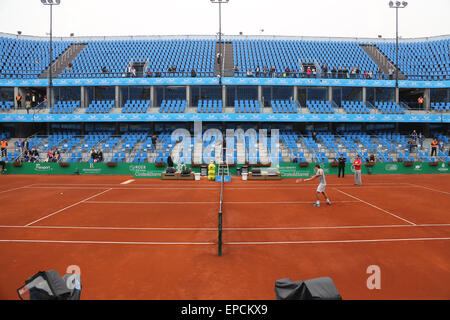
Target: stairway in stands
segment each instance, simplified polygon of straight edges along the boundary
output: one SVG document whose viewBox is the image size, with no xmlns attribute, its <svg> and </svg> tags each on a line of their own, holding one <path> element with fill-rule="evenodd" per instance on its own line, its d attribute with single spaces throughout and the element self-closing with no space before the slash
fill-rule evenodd
<svg viewBox="0 0 450 320">
<path fill-rule="evenodd" d="M 234 70 L 233 72 L 234 63 L 233 42 L 222 42 L 223 50 L 223 55 L 221 59 L 220 64 L 218 62 L 217 55 L 221 50 L 221 44 L 218 42 L 216 42 L 216 47 L 214 59 L 214 76 L 216 77 L 221 74 L 219 73 L 223 63 L 223 77 L 230 77 L 234 76 Z"/>
<path fill-rule="evenodd" d="M 76 58 L 87 45 L 82 43 L 74 43 L 64 51 L 51 65 L 51 66 L 46 68 L 46 69 L 39 77 L 39 79 L 45 79 L 49 77 L 50 67 L 52 68 L 52 74 L 53 78 L 57 78 L 61 74 L 65 68 L 67 68 L 72 61 Z"/>
<path fill-rule="evenodd" d="M 395 63 L 388 58 L 376 45 L 368 44 L 361 44 L 361 47 L 369 56 L 379 67 L 382 72 L 386 75 L 390 74 L 389 73 L 389 69 L 392 68 L 394 71 L 394 75 L 395 73 Z M 407 78 L 403 72 L 399 69 L 398 70 L 398 79 L 401 80 L 407 80 Z"/>
</svg>

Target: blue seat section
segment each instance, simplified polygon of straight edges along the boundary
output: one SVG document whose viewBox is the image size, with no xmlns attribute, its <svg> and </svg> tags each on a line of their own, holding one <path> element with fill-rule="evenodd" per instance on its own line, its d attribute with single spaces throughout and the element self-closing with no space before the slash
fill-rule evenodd
<svg viewBox="0 0 450 320">
<path fill-rule="evenodd" d="M 222 113 L 223 111 L 222 100 L 199 100 L 198 103 L 197 112 L 202 113 Z"/>
<path fill-rule="evenodd" d="M 297 107 L 294 101 L 290 100 L 271 100 L 271 104 L 273 112 L 276 113 L 297 113 Z"/>
<path fill-rule="evenodd" d="M 409 80 L 450 80 L 450 58 L 449 54 L 450 50 L 450 39 L 441 39 L 443 40 L 427 41 L 410 41 L 412 42 L 402 41 L 399 44 L 399 60 L 398 62 L 399 68 L 403 73 L 407 75 Z M 375 45 L 392 61 L 396 61 L 396 47 L 395 42 L 383 42 L 381 43 L 372 43 Z M 418 76 L 422 74 L 422 78 Z"/>
<path fill-rule="evenodd" d="M 14 109 L 14 102 L 12 101 L 0 101 L 0 110 L 3 111 L 8 111 L 12 109 L 13 107 Z"/>
<path fill-rule="evenodd" d="M 308 100 L 307 102 L 306 100 L 306 105 L 310 112 L 312 113 L 329 114 L 334 113 L 334 109 L 332 105 L 329 101 L 317 100 Z"/>
<path fill-rule="evenodd" d="M 159 110 L 160 113 L 184 113 L 186 110 L 187 104 L 186 100 L 162 100 Z"/>
<path fill-rule="evenodd" d="M 331 72 L 332 68 L 346 67 L 350 70 L 353 67 L 358 67 L 363 71 L 370 71 L 374 74 L 377 70 L 377 66 L 369 56 L 364 51 L 360 46 L 361 42 L 351 41 L 322 41 L 300 40 L 250 40 L 236 40 L 233 42 L 234 60 L 234 64 L 239 66 L 240 72 L 253 71 L 258 67 L 262 70 L 264 66 L 268 69 L 275 67 L 276 72 L 284 72 L 287 66 L 292 71 L 301 72 L 298 67 L 299 61 L 313 63 L 315 59 L 320 66 L 325 62 Z"/>
<path fill-rule="evenodd" d="M 57 101 L 57 103 L 50 109 L 50 113 L 59 114 L 70 114 L 80 107 L 80 101 L 71 100 L 69 101 Z"/>
<path fill-rule="evenodd" d="M 403 114 L 405 113 L 405 109 L 401 106 L 395 102 L 391 101 L 385 101 L 381 102 L 379 101 L 375 101 L 374 106 L 384 114 Z"/>
<path fill-rule="evenodd" d="M 193 68 L 196 72 L 209 73 L 212 77 L 214 68 L 215 40 L 203 40 L 177 39 L 175 40 L 104 40 L 88 41 L 87 45 L 84 49 L 74 60 L 72 70 L 65 69 L 62 73 L 60 77 L 86 77 L 81 74 L 91 73 L 93 77 L 112 77 L 114 73 L 124 73 L 131 62 L 140 62 L 148 65 L 141 75 L 135 75 L 141 77 L 149 71 L 153 74 L 156 72 L 166 72 L 171 66 L 175 66 L 177 72 L 184 72 L 189 74 Z M 105 66 L 108 71 L 105 74 L 102 70 Z"/>
<path fill-rule="evenodd" d="M 238 113 L 260 113 L 261 111 L 261 107 L 259 101 L 255 100 L 234 100 L 235 112 Z"/>
<path fill-rule="evenodd" d="M 186 76 L 193 68 L 201 76 L 213 76 L 216 39 L 194 39 L 190 38 L 166 39 L 159 38 L 130 39 L 108 39 L 100 40 L 88 39 L 68 41 L 54 39 L 52 59 L 53 62 L 74 43 L 82 43 L 87 45 L 72 62 L 72 69 L 67 68 L 60 74 L 60 78 L 109 77 L 126 76 L 126 67 L 133 63 L 140 63 L 146 67 L 139 76 L 144 76 L 147 71 L 162 72 L 162 76 Z M 377 76 L 378 67 L 362 48 L 363 43 L 377 46 L 391 61 L 395 61 L 395 41 L 378 42 L 372 41 L 355 41 L 347 39 L 314 40 L 302 39 L 237 39 L 233 41 L 234 64 L 238 65 L 240 72 L 253 71 L 259 66 L 262 74 L 264 66 L 268 69 L 274 67 L 281 77 L 288 66 L 291 71 L 301 72 L 299 62 L 308 63 L 317 63 L 320 67 L 325 62 L 329 70 L 342 68 L 346 69 L 359 68 L 362 76 L 367 71 Z M 449 37 L 438 40 L 421 40 L 401 41 L 399 45 L 399 68 L 411 80 L 450 80 L 450 59 L 448 54 L 450 47 Z M 36 78 L 45 71 L 49 64 L 49 41 L 18 38 L 6 35 L 0 38 L 0 78 Z M 176 73 L 164 74 L 172 65 L 176 67 Z M 105 67 L 108 72 L 102 72 Z"/>
<path fill-rule="evenodd" d="M 370 114 L 370 110 L 364 102 L 360 101 L 342 101 L 341 104 L 342 108 L 344 108 L 347 113 L 352 114 Z"/>
<path fill-rule="evenodd" d="M 122 113 L 146 113 L 148 109 L 150 106 L 150 100 L 127 100 L 123 108 L 122 109 Z"/>
<path fill-rule="evenodd" d="M 432 102 L 431 105 L 431 109 L 436 111 L 443 112 L 449 112 L 450 110 L 450 102 Z"/>
<path fill-rule="evenodd" d="M 16 39 L 8 37 L 0 37 L 0 79 L 5 78 L 17 78 L 26 79 L 37 78 L 39 74 L 43 73 L 49 64 L 49 41 Z M 53 41 L 52 50 L 52 62 L 56 60 L 70 45 L 71 41 Z"/>
<path fill-rule="evenodd" d="M 115 107 L 115 101 L 113 100 L 93 100 L 86 109 L 86 113 L 92 113 L 96 114 L 101 113 L 108 113 L 112 110 L 111 109 Z"/>
</svg>

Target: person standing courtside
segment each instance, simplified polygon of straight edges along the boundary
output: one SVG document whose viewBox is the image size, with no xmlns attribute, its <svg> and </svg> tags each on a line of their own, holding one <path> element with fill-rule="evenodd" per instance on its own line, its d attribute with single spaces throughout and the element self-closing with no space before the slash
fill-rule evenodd
<svg viewBox="0 0 450 320">
<path fill-rule="evenodd" d="M 345 171 L 346 157 L 345 159 L 342 153 L 340 157 L 338 160 L 338 178 L 340 178 L 342 172 L 342 177 L 343 179 L 345 175 Z"/>
<path fill-rule="evenodd" d="M 1 157 L 6 157 L 7 155 L 7 150 L 8 144 L 6 138 L 2 139 L 0 143 L 1 145 Z"/>
<path fill-rule="evenodd" d="M 362 163 L 360 158 L 359 155 L 357 155 L 355 161 L 354 160 L 353 165 L 355 172 L 355 185 L 357 185 L 361 186 L 362 184 L 361 169 L 361 165 Z"/>
</svg>

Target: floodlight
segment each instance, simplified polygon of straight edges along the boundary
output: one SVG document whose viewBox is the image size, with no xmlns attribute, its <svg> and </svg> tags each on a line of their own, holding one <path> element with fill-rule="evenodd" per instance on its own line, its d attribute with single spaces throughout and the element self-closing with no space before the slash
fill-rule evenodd
<svg viewBox="0 0 450 320">
<path fill-rule="evenodd" d="M 393 1 L 390 1 L 389 4 L 390 7 L 392 8 L 394 4 Z"/>
<path fill-rule="evenodd" d="M 400 1 L 396 1 L 396 3 L 395 3 L 397 7 L 400 7 L 401 3 Z"/>
<path fill-rule="evenodd" d="M 405 8 L 408 4 L 408 2 L 404 1 L 403 0 L 402 4 Z"/>
</svg>

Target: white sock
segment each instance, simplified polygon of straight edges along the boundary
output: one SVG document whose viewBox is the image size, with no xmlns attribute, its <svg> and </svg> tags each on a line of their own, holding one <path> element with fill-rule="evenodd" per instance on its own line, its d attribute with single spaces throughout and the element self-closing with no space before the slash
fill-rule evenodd
<svg viewBox="0 0 450 320">
<path fill-rule="evenodd" d="M 316 204 L 320 204 L 320 201 L 318 200 L 317 199 Z"/>
</svg>

